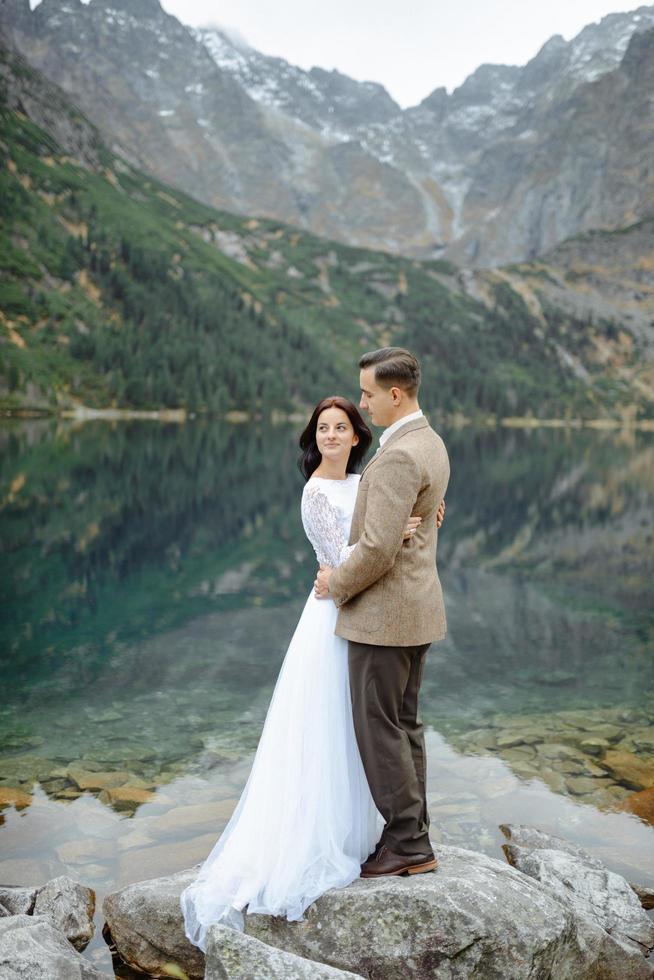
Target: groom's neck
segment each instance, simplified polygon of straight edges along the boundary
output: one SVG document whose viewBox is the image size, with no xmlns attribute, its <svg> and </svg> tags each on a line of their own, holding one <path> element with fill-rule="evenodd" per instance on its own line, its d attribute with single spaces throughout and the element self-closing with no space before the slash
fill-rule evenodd
<svg viewBox="0 0 654 980">
<path fill-rule="evenodd" d="M 417 401 L 413 401 L 403 406 L 392 416 L 384 427 L 386 428 L 398 421 L 420 410 L 420 407 Z"/>
</svg>

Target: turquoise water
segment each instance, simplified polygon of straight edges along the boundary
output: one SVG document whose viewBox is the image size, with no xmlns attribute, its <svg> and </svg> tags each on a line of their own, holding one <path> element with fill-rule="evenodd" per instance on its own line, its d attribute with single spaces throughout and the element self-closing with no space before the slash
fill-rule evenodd
<svg viewBox="0 0 654 980">
<path fill-rule="evenodd" d="M 4 697 L 0 706 L 0 881 L 33 884 L 66 872 L 97 889 L 98 898 L 124 883 L 188 867 L 205 857 L 226 821 L 244 783 L 284 651 L 313 580 L 315 565 L 300 524 L 296 440 L 302 425 L 288 422 L 272 427 L 194 421 L 181 425 L 153 422 L 39 422 L 4 422 L 0 428 L 1 646 Z M 530 822 L 581 842 L 629 877 L 654 885 L 654 833 L 648 824 L 620 809 L 634 792 L 654 781 L 653 711 L 654 434 L 579 430 L 442 430 L 453 467 L 438 555 L 449 623 L 448 638 L 430 649 L 422 691 L 422 716 L 429 727 L 430 801 L 434 837 L 501 856 L 498 822 Z M 108 955 L 98 931 L 87 955 L 106 968 Z M 589 751 L 592 738 L 606 744 Z"/>
</svg>

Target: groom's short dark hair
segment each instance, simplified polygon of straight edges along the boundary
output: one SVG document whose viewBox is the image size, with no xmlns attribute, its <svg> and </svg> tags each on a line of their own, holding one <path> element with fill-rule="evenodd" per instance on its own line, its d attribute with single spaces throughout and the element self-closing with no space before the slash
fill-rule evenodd
<svg viewBox="0 0 654 980">
<path fill-rule="evenodd" d="M 421 379 L 421 370 L 417 358 L 408 350 L 397 347 L 386 347 L 363 354 L 359 361 L 359 368 L 365 368 L 374 367 L 376 382 L 386 389 L 395 386 L 401 388 L 411 397 L 416 397 Z"/>
</svg>

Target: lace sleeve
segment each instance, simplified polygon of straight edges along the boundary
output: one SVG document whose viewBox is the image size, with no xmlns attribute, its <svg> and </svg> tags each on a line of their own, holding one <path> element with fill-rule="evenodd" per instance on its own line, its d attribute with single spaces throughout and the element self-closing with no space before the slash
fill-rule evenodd
<svg viewBox="0 0 654 980">
<path fill-rule="evenodd" d="M 320 488 L 306 486 L 303 494 L 301 508 L 302 519 L 305 532 L 314 549 L 319 564 L 337 567 L 345 561 L 354 549 L 356 545 L 348 545 L 340 523 L 338 512 Z"/>
</svg>

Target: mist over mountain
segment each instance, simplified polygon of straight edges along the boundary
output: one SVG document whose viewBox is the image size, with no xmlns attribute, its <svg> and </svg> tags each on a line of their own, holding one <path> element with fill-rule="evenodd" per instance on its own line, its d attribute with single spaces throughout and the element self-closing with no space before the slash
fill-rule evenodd
<svg viewBox="0 0 654 980">
<path fill-rule="evenodd" d="M 191 29 L 164 12 L 157 0 L 45 0 L 31 12 L 28 0 L 5 0 L 1 8 L 4 28 L 29 62 L 60 85 L 99 127 L 107 144 L 137 165 L 208 204 L 247 215 L 275 218 L 341 242 L 426 258 L 445 257 L 465 266 L 490 267 L 537 257 L 566 238 L 594 228 L 616 229 L 652 214 L 652 157 L 654 114 L 649 93 L 654 89 L 654 5 L 609 15 L 568 41 L 556 35 L 524 66 L 482 65 L 450 94 L 439 87 L 415 107 L 402 110 L 381 85 L 315 67 L 307 71 L 247 46 L 226 28 Z"/>
</svg>

